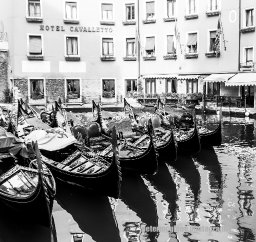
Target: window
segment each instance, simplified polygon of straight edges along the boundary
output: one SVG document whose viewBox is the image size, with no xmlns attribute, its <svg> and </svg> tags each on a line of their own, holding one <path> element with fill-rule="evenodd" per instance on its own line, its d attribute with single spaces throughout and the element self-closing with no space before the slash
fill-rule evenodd
<svg viewBox="0 0 256 242">
<path fill-rule="evenodd" d="M 216 39 L 217 31 L 210 31 L 209 34 L 209 52 L 213 52 L 216 51 Z"/>
<path fill-rule="evenodd" d="M 187 93 L 197 93 L 198 91 L 198 80 L 196 79 L 190 79 L 192 80 L 187 80 Z"/>
<path fill-rule="evenodd" d="M 187 53 L 191 54 L 193 53 L 197 53 L 197 33 L 190 33 L 188 34 L 187 47 Z"/>
<path fill-rule="evenodd" d="M 155 53 L 155 37 L 147 37 L 146 39 L 146 43 L 145 48 L 146 56 L 153 56 Z"/>
<path fill-rule="evenodd" d="M 171 78 L 167 78 L 166 81 L 166 93 L 177 93 L 177 79 Z"/>
<path fill-rule="evenodd" d="M 218 5 L 218 1 L 220 0 L 209 0 L 209 11 L 217 11 L 219 9 Z"/>
<path fill-rule="evenodd" d="M 175 44 L 174 40 L 174 36 L 172 35 L 167 35 L 167 54 L 175 54 L 176 52 Z"/>
<path fill-rule="evenodd" d="M 77 2 L 66 2 L 65 5 L 65 19 L 70 20 L 76 20 L 78 19 L 77 12 Z"/>
<path fill-rule="evenodd" d="M 67 79 L 66 83 L 67 87 L 67 98 L 70 99 L 76 99 L 80 98 L 80 79 Z"/>
<path fill-rule="evenodd" d="M 154 19 L 155 15 L 155 2 L 153 1 L 149 2 L 146 2 L 146 18 L 147 20 Z"/>
<path fill-rule="evenodd" d="M 212 95 L 214 96 L 216 95 L 220 95 L 220 84 L 219 82 L 215 83 L 210 82 L 208 83 L 207 84 L 207 93 L 208 95 Z"/>
<path fill-rule="evenodd" d="M 29 35 L 29 44 L 28 55 L 38 56 L 42 56 L 43 53 L 42 48 L 42 39 L 41 35 Z"/>
<path fill-rule="evenodd" d="M 103 38 L 102 41 L 102 55 L 105 56 L 114 56 L 114 49 L 113 38 Z"/>
<path fill-rule="evenodd" d="M 187 14 L 189 15 L 197 13 L 196 12 L 196 0 L 187 0 Z"/>
<path fill-rule="evenodd" d="M 167 0 L 167 17 L 170 18 L 174 16 L 175 16 L 175 6 L 176 0 Z"/>
<path fill-rule="evenodd" d="M 79 55 L 78 44 L 78 37 L 74 37 L 68 36 L 70 37 L 66 37 L 66 55 L 69 56 L 77 56 Z"/>
<path fill-rule="evenodd" d="M 30 97 L 33 101 L 34 100 L 44 99 L 45 95 L 44 94 L 44 79 L 30 79 Z"/>
<path fill-rule="evenodd" d="M 126 96 L 128 96 L 128 97 L 134 93 L 135 92 L 137 92 L 137 80 L 135 79 L 127 79 L 126 82 Z"/>
<path fill-rule="evenodd" d="M 129 57 L 135 57 L 136 55 L 136 49 L 135 38 L 127 38 L 126 41 L 126 56 Z"/>
<path fill-rule="evenodd" d="M 146 86 L 145 90 L 146 94 L 155 94 L 156 92 L 156 80 L 155 78 L 153 79 L 146 79 L 146 83 L 145 81 Z"/>
<path fill-rule="evenodd" d="M 109 4 L 103 3 L 102 6 L 102 20 L 105 21 L 112 21 L 113 19 L 113 4 Z"/>
<path fill-rule="evenodd" d="M 245 27 L 252 27 L 254 24 L 254 18 L 253 20 L 254 16 L 253 17 L 254 10 L 252 9 L 248 9 L 246 10 L 245 11 Z"/>
<path fill-rule="evenodd" d="M 115 80 L 113 79 L 103 79 L 102 82 L 103 87 L 102 85 L 103 92 L 102 97 L 105 98 L 114 98 L 115 96 Z"/>
<path fill-rule="evenodd" d="M 126 21 L 131 21 L 135 20 L 135 5 L 133 4 L 126 4 Z"/>
<path fill-rule="evenodd" d="M 245 48 L 244 53 L 245 57 L 244 55 L 245 63 L 246 65 L 254 63 L 253 62 L 253 47 L 248 47 L 250 48 Z"/>
<path fill-rule="evenodd" d="M 41 1 L 39 0 L 28 0 L 28 17 L 35 18 L 40 18 L 41 16 Z"/>
</svg>

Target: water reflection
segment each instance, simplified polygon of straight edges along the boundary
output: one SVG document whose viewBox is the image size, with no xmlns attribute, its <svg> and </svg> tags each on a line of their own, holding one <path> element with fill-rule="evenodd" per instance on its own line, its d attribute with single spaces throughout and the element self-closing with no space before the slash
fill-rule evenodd
<svg viewBox="0 0 256 242">
<path fill-rule="evenodd" d="M 110 205 L 108 197 L 101 196 L 94 193 L 62 184 L 59 181 L 57 184 L 57 194 L 56 199 L 63 209 L 70 213 L 75 221 L 83 232 L 90 235 L 93 239 L 98 242 L 114 241 L 121 241 L 118 228 L 115 220 L 113 216 L 113 212 Z"/>
<path fill-rule="evenodd" d="M 23 242 L 57 242 L 57 239 L 54 221 L 53 219 L 53 224 L 52 228 L 46 228 L 46 227 L 34 224 L 32 220 L 28 221 L 25 217 L 21 217 L 16 213 L 9 213 L 10 209 L 5 208 L 1 203 L 0 210 L 0 241 L 3 242 L 18 242 L 16 241 Z"/>
<path fill-rule="evenodd" d="M 149 175 L 145 176 L 145 177 L 156 190 L 162 193 L 163 197 L 163 198 L 168 204 L 168 210 L 165 216 L 166 219 L 171 223 L 175 223 L 177 218 L 177 202 L 176 204 L 177 196 L 177 192 L 176 185 L 173 180 L 171 175 L 165 163 L 160 163 L 159 165 L 157 174 L 153 175 Z"/>
<path fill-rule="evenodd" d="M 252 191 L 253 185 L 252 171 L 253 169 L 252 160 L 243 159 L 239 159 L 238 164 L 238 171 L 237 175 L 238 181 L 237 191 L 238 199 L 239 215 L 237 218 L 238 231 L 238 235 L 239 241 L 255 241 L 255 236 L 252 231 L 251 228 L 242 226 L 247 222 L 250 226 L 250 221 L 252 224 L 256 220 L 252 218 L 253 214 L 252 205 L 254 199 L 253 190 Z"/>
<path fill-rule="evenodd" d="M 133 210 L 141 220 L 142 223 L 136 223 L 130 222 L 123 224 L 125 233 L 128 241 L 140 241 L 141 233 L 143 233 L 144 241 L 157 241 L 158 232 L 151 229 L 146 228 L 156 228 L 158 225 L 158 218 L 157 213 L 156 206 L 150 195 L 150 193 L 142 178 L 138 174 L 125 173 L 122 180 L 121 187 L 121 194 L 120 199 L 127 205 L 129 209 Z M 137 238 L 135 239 L 136 235 L 137 233 Z"/>
<path fill-rule="evenodd" d="M 223 202 L 223 187 L 222 172 L 220 164 L 217 155 L 212 147 L 208 149 L 202 149 L 198 155 L 194 157 L 194 161 L 198 163 L 203 168 L 198 170 L 200 171 L 202 184 L 207 184 L 208 189 L 203 187 L 201 197 L 202 207 L 206 213 L 205 218 L 207 218 L 209 225 L 210 225 L 209 230 L 214 231 L 220 231 L 222 225 L 221 222 L 221 213 Z M 203 225 L 207 226 L 207 224 Z M 203 224 L 203 220 L 202 223 Z"/>
<path fill-rule="evenodd" d="M 200 190 L 200 175 L 194 163 L 192 158 L 184 156 L 185 157 L 178 157 L 178 158 L 174 163 L 173 161 L 172 165 L 179 175 L 184 178 L 186 182 L 190 187 L 192 191 L 194 198 L 195 201 L 197 201 L 199 196 Z"/>
</svg>

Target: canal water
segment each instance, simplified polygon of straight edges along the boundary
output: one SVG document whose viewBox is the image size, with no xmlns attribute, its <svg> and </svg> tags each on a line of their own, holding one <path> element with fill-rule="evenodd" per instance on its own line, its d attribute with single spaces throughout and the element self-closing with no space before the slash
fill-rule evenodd
<svg viewBox="0 0 256 242">
<path fill-rule="evenodd" d="M 160 242 L 205 241 L 217 242 L 240 241 L 256 241 L 256 202 L 255 198 L 256 186 L 256 121 L 252 119 L 223 117 L 223 143 L 220 147 L 204 150 L 194 157 L 180 157 L 172 166 L 166 165 L 161 165 L 157 174 L 153 176 L 142 177 L 135 174 L 123 176 L 121 195 L 120 199 L 114 199 L 70 188 L 57 184 L 57 196 L 54 204 L 53 213 L 55 227 L 51 230 L 32 224 L 20 223 L 20 218 L 12 219 L 0 215 L 0 242 L 19 241 L 43 242 L 54 241 L 64 242 L 77 241 L 87 242 L 91 241 L 104 242 L 126 241 L 133 242 L 156 241 Z"/>
</svg>

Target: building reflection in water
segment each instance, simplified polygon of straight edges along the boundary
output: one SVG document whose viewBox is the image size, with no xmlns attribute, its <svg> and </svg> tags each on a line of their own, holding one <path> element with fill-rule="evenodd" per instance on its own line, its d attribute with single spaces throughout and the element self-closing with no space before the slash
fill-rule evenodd
<svg viewBox="0 0 256 242">
<path fill-rule="evenodd" d="M 237 236 L 239 239 L 239 241 L 255 241 L 255 236 L 251 228 L 245 227 L 245 225 L 250 225 L 254 224 L 255 225 L 255 218 L 253 219 L 252 201 L 255 199 L 253 193 L 253 179 L 252 175 L 253 167 L 252 160 L 250 159 L 244 159 L 240 158 L 238 162 L 238 171 L 237 175 L 238 181 L 237 191 L 238 201 L 239 212 L 240 214 L 237 218 L 238 233 Z M 254 219 L 254 223 L 253 222 Z"/>
<path fill-rule="evenodd" d="M 148 189 L 140 175 L 128 173 L 124 173 L 122 178 L 121 187 L 121 191 L 120 200 L 126 204 L 129 209 L 133 210 L 136 214 L 141 220 L 141 222 L 136 222 L 130 221 L 123 224 L 124 230 L 124 235 L 127 241 L 153 241 L 151 242 L 157 241 L 158 236 L 159 232 L 155 230 L 158 226 L 158 217 L 157 212 L 156 205 Z"/>
</svg>

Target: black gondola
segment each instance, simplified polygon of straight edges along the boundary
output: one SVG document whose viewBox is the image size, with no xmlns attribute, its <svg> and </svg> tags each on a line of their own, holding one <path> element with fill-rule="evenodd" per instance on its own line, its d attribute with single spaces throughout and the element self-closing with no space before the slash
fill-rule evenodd
<svg viewBox="0 0 256 242">
<path fill-rule="evenodd" d="M 178 124 L 178 128 L 175 129 L 174 134 L 177 144 L 177 151 L 178 155 L 191 155 L 200 152 L 201 148 L 201 143 L 195 119 L 192 114 L 188 113 L 189 112 L 184 112 L 180 119 Z M 160 114 L 161 115 L 167 115 L 169 114 L 165 112 L 164 105 L 161 101 L 159 97 L 156 106 L 156 110 L 155 112 Z M 182 128 L 183 129 L 185 129 L 187 133 L 183 139 L 181 133 Z M 193 127 L 193 132 L 187 132 L 192 129 Z M 168 123 L 171 126 L 169 123 L 169 120 Z"/>
<path fill-rule="evenodd" d="M 199 130 L 200 142 L 202 147 L 217 146 L 221 145 L 222 141 L 222 124 L 223 123 L 219 122 L 218 126 L 215 130 L 204 132 L 200 132 L 200 128 Z"/>
<path fill-rule="evenodd" d="M 148 131 L 147 134 L 141 134 L 138 136 L 136 136 L 136 131 L 130 138 L 126 138 L 120 137 L 119 142 L 119 159 L 120 165 L 123 170 L 136 172 L 140 174 L 153 174 L 157 172 L 158 166 L 158 155 L 154 145 L 152 135 Z M 105 157 L 111 156 L 110 149 L 108 149 L 107 143 L 109 135 L 109 131 L 103 127 L 100 107 L 94 103 L 93 108 L 94 117 L 96 122 L 91 123 L 96 129 L 99 124 L 98 131 L 98 137 L 93 137 L 89 139 L 89 144 L 93 148 L 94 146 L 96 150 L 100 149 L 101 155 Z M 76 126 L 72 129 L 75 136 L 75 138 L 79 132 L 78 129 L 85 129 L 81 127 Z M 104 143 L 106 143 L 106 148 L 103 147 Z M 94 109 L 95 107 L 97 110 L 96 112 Z"/>
<path fill-rule="evenodd" d="M 62 149 L 52 151 L 41 149 L 42 157 L 43 162 L 46 164 L 53 174 L 55 178 L 60 180 L 63 182 L 90 190 L 92 190 L 98 193 L 116 198 L 119 197 L 121 174 L 119 163 L 116 153 L 116 144 L 113 140 L 112 145 L 111 150 L 113 150 L 111 159 L 105 159 L 97 155 L 93 152 L 85 152 L 85 147 L 79 148 L 74 144 L 66 147 Z M 114 130 L 112 138 L 114 141 L 115 132 Z M 40 143 L 39 146 L 40 149 Z"/>
<path fill-rule="evenodd" d="M 177 143 L 178 147 L 177 149 L 178 155 L 190 155 L 198 153 L 201 149 L 201 145 L 200 138 L 198 134 L 197 126 L 195 125 L 193 129 L 193 130 L 192 134 L 188 137 L 183 139 L 178 139 L 176 138 Z"/>
<path fill-rule="evenodd" d="M 4 203 L 7 208 L 11 208 L 10 213 L 17 213 L 16 219 L 20 219 L 22 221 L 24 216 L 30 220 L 48 227 L 52 227 L 52 210 L 54 195 L 55 197 L 56 187 L 54 179 L 51 173 L 45 165 L 42 165 L 40 156 L 36 143 L 35 145 L 36 159 L 29 160 L 31 161 L 30 166 L 25 166 L 23 158 L 19 157 L 17 160 L 9 153 L 0 153 L 0 201 Z M 37 163 L 34 162 L 37 160 Z"/>
</svg>

